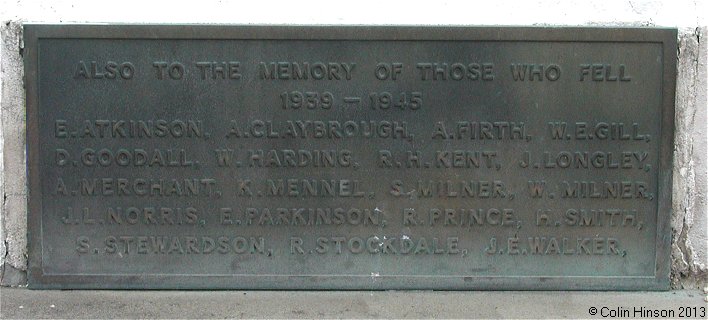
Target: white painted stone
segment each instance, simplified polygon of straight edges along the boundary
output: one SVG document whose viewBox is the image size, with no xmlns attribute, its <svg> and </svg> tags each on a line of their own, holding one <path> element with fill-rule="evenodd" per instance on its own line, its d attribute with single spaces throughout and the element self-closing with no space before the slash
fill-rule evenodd
<svg viewBox="0 0 708 320">
<path fill-rule="evenodd" d="M 22 22 L 61 23 L 165 23 L 292 24 L 453 25 L 644 26 L 679 27 L 680 47 L 676 105 L 676 134 L 674 156 L 674 182 L 672 227 L 674 238 L 672 254 L 675 286 L 704 287 L 708 276 L 708 240 L 706 188 L 708 155 L 707 146 L 706 93 L 708 86 L 706 67 L 706 40 L 700 41 L 708 32 L 700 26 L 707 26 L 708 1 L 674 0 L 617 1 L 613 0 L 543 0 L 529 1 L 495 0 L 473 1 L 431 1 L 427 2 L 362 0 L 338 4 L 332 1 L 232 1 L 204 0 L 187 2 L 177 1 L 149 1 L 141 0 L 97 1 L 57 0 L 53 1 L 0 0 L 0 30 L 2 37 L 0 48 L 0 163 L 0 189 L 4 196 L 0 211 L 0 266 L 26 270 L 26 204 L 24 96 L 20 50 L 20 26 Z"/>
<path fill-rule="evenodd" d="M 0 189 L 3 195 L 0 211 L 0 239 L 2 243 L 0 250 L 0 265 L 1 269 L 13 268 L 25 271 L 27 263 L 26 247 L 27 243 L 26 234 L 26 216 L 27 208 L 26 203 L 25 126 L 24 93 L 22 81 L 22 61 L 19 50 L 20 46 L 20 34 L 21 27 L 19 23 L 3 23 L 0 32 L 2 42 L 0 46 L 0 122 L 1 140 L 0 147 L 2 175 L 0 173 Z"/>
<path fill-rule="evenodd" d="M 690 159 L 689 167 L 695 171 L 695 177 L 692 193 L 685 196 L 692 198 L 692 208 L 685 210 L 686 214 L 684 221 L 687 228 L 685 240 L 685 252 L 690 272 L 694 274 L 703 273 L 703 281 L 705 285 L 708 268 L 708 234 L 706 226 L 708 222 L 708 208 L 706 192 L 708 191 L 708 151 L 706 137 L 708 130 L 707 106 L 708 102 L 706 95 L 708 86 L 708 42 L 704 41 L 698 43 L 699 49 L 692 62 L 697 74 L 695 86 L 695 111 L 693 115 L 692 122 L 689 126 L 693 138 L 689 149 Z M 708 35 L 708 28 L 701 28 L 699 39 Z"/>
<path fill-rule="evenodd" d="M 673 211 L 672 222 L 673 237 L 672 256 L 673 283 L 675 287 L 681 286 L 699 288 L 706 283 L 708 261 L 706 236 L 707 230 L 706 181 L 708 174 L 706 163 L 708 156 L 706 152 L 706 128 L 708 124 L 706 117 L 706 90 L 707 86 L 706 63 L 706 42 L 700 43 L 701 36 L 706 34 L 706 27 L 689 32 L 682 32 L 679 36 L 679 45 L 676 108 L 676 127 L 674 151 Z"/>
<path fill-rule="evenodd" d="M 697 138 L 693 142 L 694 149 L 693 154 L 693 166 L 697 172 L 695 196 L 696 198 L 696 210 L 693 210 L 692 223 L 696 227 L 688 231 L 687 242 L 687 247 L 692 249 L 692 257 L 697 273 L 700 269 L 704 272 L 708 271 L 708 228 L 705 228 L 708 224 L 708 142 L 706 138 L 708 134 L 708 43 L 705 38 L 700 44 L 698 59 L 698 70 L 696 99 L 695 134 Z M 708 36 L 708 28 L 705 27 L 701 29 L 700 35 L 704 37 Z"/>
</svg>

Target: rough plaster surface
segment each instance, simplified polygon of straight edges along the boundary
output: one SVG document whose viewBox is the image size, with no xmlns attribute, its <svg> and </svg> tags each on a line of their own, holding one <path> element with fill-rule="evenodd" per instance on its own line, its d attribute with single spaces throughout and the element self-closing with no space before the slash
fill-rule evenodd
<svg viewBox="0 0 708 320">
<path fill-rule="evenodd" d="M 503 0 L 470 2 L 466 1 L 435 1 L 416 6 L 408 2 L 363 0 L 337 6 L 327 1 L 306 1 L 278 2 L 267 0 L 244 3 L 213 0 L 202 0 L 188 5 L 181 3 L 176 9 L 173 1 L 154 1 L 130 0 L 102 2 L 69 0 L 50 1 L 0 0 L 0 31 L 2 35 L 0 47 L 0 172 L 0 189 L 4 197 L 0 209 L 0 277 L 3 285 L 18 285 L 24 282 L 22 271 L 26 270 L 26 227 L 25 118 L 21 52 L 21 25 L 25 22 L 58 23 L 219 23 L 246 24 L 333 24 L 512 25 L 648 26 L 679 27 L 679 54 L 676 107 L 676 135 L 674 151 L 672 283 L 675 288 L 688 287 L 694 288 L 708 285 L 708 241 L 706 188 L 708 154 L 707 149 L 706 92 L 708 88 L 706 65 L 707 5 L 705 1 L 675 0 L 617 1 L 612 0 L 524 1 Z"/>
<path fill-rule="evenodd" d="M 708 39 L 704 39 L 700 44 L 700 50 L 698 58 L 698 79 L 696 96 L 697 106 L 695 120 L 696 128 L 695 135 L 700 138 L 693 141 L 694 151 L 693 155 L 694 163 L 693 167 L 697 169 L 696 190 L 696 200 L 698 210 L 694 210 L 693 215 L 693 224 L 699 227 L 689 230 L 687 240 L 690 244 L 689 247 L 695 248 L 694 257 L 697 265 L 705 272 L 708 268 L 708 230 L 706 227 L 708 223 L 708 143 L 707 139 L 708 133 L 708 45 Z M 708 27 L 701 28 L 701 36 L 708 36 Z"/>
<path fill-rule="evenodd" d="M 674 150 L 673 210 L 672 223 L 673 238 L 672 255 L 673 284 L 675 288 L 681 285 L 689 287 L 699 286 L 701 282 L 705 285 L 708 274 L 708 263 L 706 231 L 706 180 L 707 176 L 706 165 L 707 156 L 706 149 L 706 81 L 706 41 L 700 42 L 701 37 L 706 35 L 706 27 L 692 32 L 682 32 L 679 36 L 679 45 L 676 108 L 676 128 Z"/>
<path fill-rule="evenodd" d="M 1 142 L 0 147 L 1 161 L 0 188 L 3 196 L 0 208 L 0 237 L 2 247 L 0 247 L 0 271 L 4 280 L 6 274 L 16 274 L 18 270 L 26 270 L 27 261 L 26 246 L 27 248 L 26 227 L 27 205 L 25 147 L 25 122 L 23 76 L 23 65 L 20 53 L 21 43 L 21 24 L 16 22 L 4 22 L 0 31 L 2 42 L 0 46 L 0 134 Z M 1 284 L 11 284 L 3 280 Z M 14 276 L 11 278 L 23 279 Z"/>
</svg>

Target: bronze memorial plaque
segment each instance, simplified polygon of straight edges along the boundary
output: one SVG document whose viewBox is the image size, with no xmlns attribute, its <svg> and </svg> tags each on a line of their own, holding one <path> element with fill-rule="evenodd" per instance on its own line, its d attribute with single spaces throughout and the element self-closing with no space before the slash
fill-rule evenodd
<svg viewBox="0 0 708 320">
<path fill-rule="evenodd" d="M 466 289 L 661 290 L 669 287 L 672 148 L 676 67 L 676 29 L 628 28 L 398 27 L 341 26 L 29 25 L 25 28 L 29 194 L 29 279 L 31 288 L 306 289 Z"/>
</svg>

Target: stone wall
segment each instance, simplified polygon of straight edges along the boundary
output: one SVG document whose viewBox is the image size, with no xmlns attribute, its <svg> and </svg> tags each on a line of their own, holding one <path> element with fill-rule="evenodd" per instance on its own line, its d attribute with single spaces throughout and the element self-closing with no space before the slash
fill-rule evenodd
<svg viewBox="0 0 708 320">
<path fill-rule="evenodd" d="M 305 1 L 277 2 L 265 0 L 244 3 L 210 0 L 202 0 L 191 4 L 169 1 L 137 1 L 129 0 L 102 2 L 67 0 L 52 1 L 0 0 L 0 89 L 0 190 L 3 196 L 0 208 L 0 278 L 3 285 L 22 285 L 26 282 L 27 255 L 26 242 L 27 192 L 25 158 L 25 118 L 22 64 L 22 24 L 28 22 L 51 23 L 195 23 L 246 24 L 337 24 L 416 25 L 512 25 L 575 26 L 654 26 L 675 27 L 679 29 L 679 52 L 676 106 L 676 129 L 674 150 L 672 284 L 676 288 L 686 287 L 695 288 L 706 286 L 708 275 L 708 205 L 706 199 L 708 150 L 706 132 L 708 128 L 706 94 L 708 90 L 706 43 L 704 38 L 708 33 L 706 17 L 708 6 L 702 1 L 679 0 L 615 1 L 586 0 L 550 1 L 517 1 L 503 0 L 471 2 L 465 1 L 432 1 L 418 6 L 406 1 L 356 1 L 336 6 L 329 1 Z"/>
</svg>

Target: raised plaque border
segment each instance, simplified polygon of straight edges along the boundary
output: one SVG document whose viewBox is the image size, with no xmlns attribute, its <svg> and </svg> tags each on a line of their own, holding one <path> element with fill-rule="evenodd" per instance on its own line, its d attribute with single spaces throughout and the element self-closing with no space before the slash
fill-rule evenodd
<svg viewBox="0 0 708 320">
<path fill-rule="evenodd" d="M 677 29 L 667 28 L 537 27 L 411 26 L 354 26 L 328 25 L 314 26 L 254 25 L 113 25 L 24 24 L 24 60 L 26 103 L 26 122 L 28 190 L 28 286 L 33 289 L 256 289 L 315 290 L 379 290 L 402 289 L 467 290 L 668 290 L 670 285 L 670 267 L 672 196 L 672 182 L 677 50 Z M 603 277 L 581 276 L 411 276 L 379 276 L 372 282 L 370 276 L 348 276 L 236 275 L 232 276 L 201 274 L 46 274 L 42 267 L 42 194 L 40 186 L 39 144 L 38 51 L 40 39 L 248 39 L 271 40 L 384 40 L 511 41 L 533 42 L 540 41 L 569 42 L 640 42 L 661 44 L 663 49 L 662 108 L 658 179 L 656 258 L 654 276 L 621 276 Z"/>
</svg>

